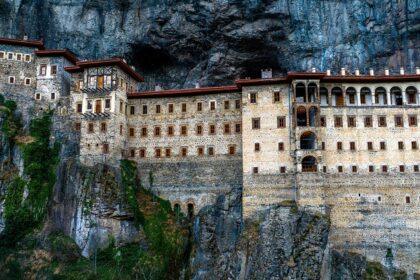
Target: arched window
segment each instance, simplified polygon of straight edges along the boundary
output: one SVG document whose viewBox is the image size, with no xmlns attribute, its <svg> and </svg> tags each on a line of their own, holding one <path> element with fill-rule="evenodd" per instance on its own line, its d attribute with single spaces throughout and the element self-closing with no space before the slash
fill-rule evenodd
<svg viewBox="0 0 420 280">
<path fill-rule="evenodd" d="M 371 90 L 369 88 L 365 87 L 363 87 L 360 92 L 361 104 L 364 105 L 370 105 L 372 104 L 371 95 Z"/>
<path fill-rule="evenodd" d="M 317 165 L 315 157 L 311 156 L 308 156 L 302 159 L 302 172 L 317 172 Z"/>
<path fill-rule="evenodd" d="M 338 87 L 334 87 L 331 92 L 333 99 L 333 105 L 339 107 L 343 107 L 344 105 L 344 101 L 342 89 Z"/>
<path fill-rule="evenodd" d="M 52 92 L 51 95 L 51 100 L 55 100 L 56 96 L 54 92 Z"/>
<path fill-rule="evenodd" d="M 391 99 L 392 105 L 396 105 L 399 106 L 403 105 L 402 91 L 401 90 L 399 87 L 392 87 L 390 91 L 391 95 Z"/>
<path fill-rule="evenodd" d="M 296 101 L 299 103 L 303 103 L 307 102 L 306 98 L 306 94 L 305 85 L 302 83 L 298 83 L 296 86 Z"/>
<path fill-rule="evenodd" d="M 320 89 L 320 93 L 321 105 L 328 105 L 328 89 L 324 87 L 321 87 Z"/>
<path fill-rule="evenodd" d="M 303 132 L 300 138 L 300 149 L 307 150 L 315 149 L 316 147 L 316 137 L 314 133 L 309 131 Z"/>
<path fill-rule="evenodd" d="M 188 218 L 191 219 L 192 219 L 192 218 L 194 215 L 194 204 L 192 203 L 188 203 L 187 208 L 188 206 Z"/>
<path fill-rule="evenodd" d="M 297 126 L 301 126 L 302 127 L 307 126 L 307 117 L 306 108 L 302 106 L 297 108 Z"/>
<path fill-rule="evenodd" d="M 353 105 L 357 104 L 356 103 L 356 89 L 354 87 L 350 87 L 346 89 L 346 93 L 348 100 L 348 104 Z"/>
<path fill-rule="evenodd" d="M 413 86 L 411 86 L 406 89 L 407 104 L 417 104 L 417 89 Z"/>
<path fill-rule="evenodd" d="M 314 83 L 310 83 L 308 86 L 308 96 L 309 102 L 316 102 L 317 96 L 317 85 Z"/>
<path fill-rule="evenodd" d="M 379 105 L 386 105 L 387 103 L 387 97 L 385 88 L 381 87 L 379 87 L 375 89 L 375 103 Z"/>
<path fill-rule="evenodd" d="M 318 111 L 316 107 L 311 107 L 309 110 L 309 125 L 312 127 L 316 127 L 317 123 L 317 113 Z"/>
</svg>

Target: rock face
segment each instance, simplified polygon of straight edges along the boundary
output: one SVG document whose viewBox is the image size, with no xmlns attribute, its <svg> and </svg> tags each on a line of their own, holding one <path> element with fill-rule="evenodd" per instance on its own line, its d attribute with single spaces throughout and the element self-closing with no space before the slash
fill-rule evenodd
<svg viewBox="0 0 420 280">
<path fill-rule="evenodd" d="M 295 206 L 281 206 L 271 209 L 255 219 L 245 222 L 244 229 L 237 218 L 240 208 L 236 208 L 237 202 L 237 197 L 229 202 L 222 198 L 217 202 L 216 207 L 210 208 L 201 212 L 194 226 L 194 233 L 197 247 L 195 256 L 192 262 L 193 279 L 320 279 L 324 257 L 324 251 L 327 245 L 329 228 L 329 223 L 326 216 L 298 210 Z"/>
<path fill-rule="evenodd" d="M 165 1 L 111 0 L 68 0 L 64 1 L 42 0 L 8 0 L 0 2 L 0 36 L 22 36 L 26 31 L 32 39 L 43 36 L 48 48 L 68 48 L 85 58 L 97 58 L 115 56 L 126 56 L 146 78 L 145 87 L 152 88 L 156 83 L 166 87 L 191 87 L 197 82 L 203 85 L 230 83 L 234 78 L 259 75 L 260 69 L 271 67 L 276 72 L 307 70 L 313 67 L 322 70 L 330 68 L 336 71 L 341 67 L 352 69 L 359 67 L 364 72 L 370 67 L 378 68 L 389 67 L 393 70 L 402 66 L 413 69 L 420 59 L 420 2 L 413 0 L 357 0 L 353 1 L 285 0 L 270 1 L 256 0 L 239 1 L 235 0 L 198 1 L 188 0 Z"/>
</svg>

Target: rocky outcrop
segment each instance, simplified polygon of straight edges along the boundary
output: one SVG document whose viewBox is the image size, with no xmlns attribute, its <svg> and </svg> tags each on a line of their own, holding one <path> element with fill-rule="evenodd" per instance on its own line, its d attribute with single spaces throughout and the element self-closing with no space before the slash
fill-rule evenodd
<svg viewBox="0 0 420 280">
<path fill-rule="evenodd" d="M 241 220 L 237 218 L 240 210 L 236 208 L 237 196 L 229 204 L 225 198 L 219 198 L 217 206 L 201 212 L 194 226 L 195 243 L 197 247 L 192 264 L 193 279 L 320 279 L 324 254 L 328 239 L 329 223 L 327 216 L 315 213 L 298 210 L 294 204 L 274 207 L 254 219 L 247 221 L 242 225 Z"/>
<path fill-rule="evenodd" d="M 276 72 L 307 70 L 313 67 L 323 70 L 330 68 L 337 70 L 341 67 L 358 68 L 365 71 L 370 67 L 378 68 L 389 67 L 395 69 L 404 66 L 413 69 L 420 60 L 420 5 L 419 1 L 403 0 L 359 0 L 351 1 L 287 0 L 265 1 L 261 0 L 231 1 L 218 0 L 214 1 L 167 1 L 75 0 L 69 1 L 31 0 L 27 1 L 8 0 L 0 2 L 0 36 L 22 36 L 26 31 L 31 38 L 44 37 L 46 44 L 49 48 L 69 48 L 87 59 L 114 56 L 126 56 L 146 78 L 145 87 L 152 88 L 156 83 L 168 87 L 189 87 L 198 82 L 204 85 L 231 83 L 233 78 L 259 75 L 260 69 L 270 67 Z"/>
</svg>

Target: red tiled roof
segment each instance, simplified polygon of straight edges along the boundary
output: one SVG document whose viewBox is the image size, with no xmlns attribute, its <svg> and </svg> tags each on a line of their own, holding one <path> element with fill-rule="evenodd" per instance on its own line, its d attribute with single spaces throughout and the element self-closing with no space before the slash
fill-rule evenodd
<svg viewBox="0 0 420 280">
<path fill-rule="evenodd" d="M 74 64 L 80 60 L 73 54 L 73 53 L 66 49 L 62 50 L 41 50 L 35 51 L 35 54 L 38 56 L 62 56 Z"/>
<path fill-rule="evenodd" d="M 200 88 L 178 89 L 167 90 L 155 91 L 151 91 L 132 93 L 128 94 L 128 98 L 138 98 L 142 97 L 143 98 L 162 97 L 185 96 L 198 95 L 202 94 L 217 93 L 221 93 L 238 92 L 239 90 L 238 86 L 234 85 L 228 85 L 230 86 L 207 87 Z"/>
<path fill-rule="evenodd" d="M 28 47 L 39 48 L 37 49 L 42 50 L 45 48 L 42 40 L 23 40 L 7 38 L 1 38 L 0 36 L 0 44 L 15 45 Z"/>
<path fill-rule="evenodd" d="M 65 67 L 65 70 L 69 72 L 77 72 L 81 71 L 86 68 L 104 66 L 110 66 L 115 65 L 119 66 L 119 67 L 133 78 L 138 81 L 142 81 L 144 80 L 142 76 L 136 72 L 125 62 L 120 58 L 111 58 L 113 59 L 101 60 L 77 61 L 76 66 Z"/>
</svg>

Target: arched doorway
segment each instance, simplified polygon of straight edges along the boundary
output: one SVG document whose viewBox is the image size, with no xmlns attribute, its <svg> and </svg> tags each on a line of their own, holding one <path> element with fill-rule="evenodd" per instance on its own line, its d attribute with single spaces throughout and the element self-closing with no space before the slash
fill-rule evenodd
<svg viewBox="0 0 420 280">
<path fill-rule="evenodd" d="M 385 88 L 381 87 L 379 87 L 375 89 L 375 103 L 378 105 L 386 105 L 387 103 L 387 97 Z"/>
<path fill-rule="evenodd" d="M 402 91 L 401 90 L 399 87 L 393 87 L 390 92 L 391 94 L 391 99 L 392 105 L 401 106 L 403 105 Z"/>
<path fill-rule="evenodd" d="M 297 108 L 296 119 L 297 117 L 297 126 L 303 127 L 307 126 L 307 117 L 306 108 L 302 106 Z"/>
<path fill-rule="evenodd" d="M 344 105 L 344 101 L 342 89 L 338 87 L 334 87 L 331 92 L 333 97 L 333 105 L 339 107 L 343 107 Z"/>
<path fill-rule="evenodd" d="M 307 102 L 306 98 L 306 94 L 305 85 L 303 83 L 299 83 L 295 86 L 296 94 L 296 102 L 300 103 L 304 103 Z"/>
<path fill-rule="evenodd" d="M 316 136 L 313 132 L 309 131 L 303 132 L 300 138 L 300 149 L 305 150 L 309 150 L 316 149 Z"/>
<path fill-rule="evenodd" d="M 417 104 L 417 89 L 413 86 L 411 86 L 406 89 L 406 95 L 407 103 L 410 104 Z"/>
<path fill-rule="evenodd" d="M 309 102 L 316 102 L 317 96 L 317 85 L 314 83 L 310 83 L 308 86 L 308 96 Z"/>
<path fill-rule="evenodd" d="M 302 159 L 302 172 L 317 172 L 317 165 L 315 157 L 311 156 L 306 156 L 306 157 Z"/>
</svg>

